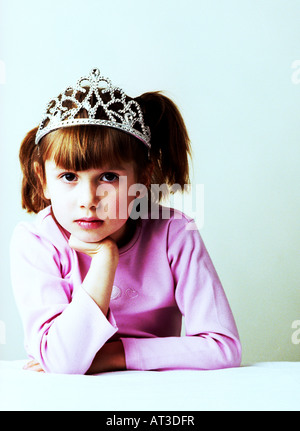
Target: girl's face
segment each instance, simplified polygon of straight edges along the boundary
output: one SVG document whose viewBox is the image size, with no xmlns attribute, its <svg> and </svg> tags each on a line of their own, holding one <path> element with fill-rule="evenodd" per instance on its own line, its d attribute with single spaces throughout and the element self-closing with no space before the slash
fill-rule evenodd
<svg viewBox="0 0 300 431">
<path fill-rule="evenodd" d="M 98 242 L 109 236 L 116 242 L 120 242 L 126 234 L 126 222 L 130 212 L 128 208 L 136 196 L 128 196 L 129 187 L 137 182 L 133 163 L 122 163 L 122 166 L 105 166 L 100 168 L 80 171 L 70 171 L 57 166 L 53 160 L 47 160 L 45 164 L 46 182 L 44 189 L 45 198 L 50 199 L 53 213 L 57 221 L 63 228 L 83 242 Z"/>
</svg>

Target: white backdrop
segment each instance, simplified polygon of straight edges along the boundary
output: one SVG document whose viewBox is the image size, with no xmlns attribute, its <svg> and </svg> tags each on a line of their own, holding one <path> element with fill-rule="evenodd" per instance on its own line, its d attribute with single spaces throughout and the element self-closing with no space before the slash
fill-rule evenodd
<svg viewBox="0 0 300 431">
<path fill-rule="evenodd" d="M 17 221 L 30 218 L 20 207 L 20 171 L 18 161 L 18 149 L 24 134 L 38 123 L 46 101 L 94 67 L 99 67 L 102 73 L 134 96 L 146 91 L 164 90 L 180 107 L 189 130 L 194 152 L 193 184 L 204 184 L 204 224 L 201 213 L 196 215 L 202 235 L 221 279 L 235 315 L 243 346 L 243 363 L 262 361 L 300 361 L 300 302 L 299 225 L 300 203 L 299 191 L 300 175 L 300 2 L 296 0 L 115 0 L 52 0 L 48 2 L 37 0 L 1 0 L 0 55 L 1 219 L 0 359 L 18 359 L 24 357 L 22 326 L 15 306 L 10 283 L 8 250 L 11 233 Z"/>
</svg>

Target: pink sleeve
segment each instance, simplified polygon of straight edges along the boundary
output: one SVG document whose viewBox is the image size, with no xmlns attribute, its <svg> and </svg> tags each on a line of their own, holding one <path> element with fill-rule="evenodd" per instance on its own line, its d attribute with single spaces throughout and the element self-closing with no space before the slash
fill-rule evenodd
<svg viewBox="0 0 300 431">
<path fill-rule="evenodd" d="M 25 346 L 29 356 L 37 360 L 47 372 L 77 374 L 84 374 L 89 367 L 96 353 L 117 330 L 115 322 L 112 316 L 107 319 L 96 304 L 80 285 L 73 296 L 73 286 L 69 278 L 62 278 L 59 251 L 48 241 L 43 239 L 19 225 L 15 230 L 11 243 L 11 279 L 16 300 L 22 319 L 25 335 Z"/>
<path fill-rule="evenodd" d="M 189 230 L 181 223 L 174 221 L 170 223 L 168 242 L 168 256 L 175 283 L 175 299 L 184 318 L 186 335 L 181 337 L 149 338 L 136 339 L 130 338 L 123 338 L 127 368 L 132 369 L 152 370 L 173 369 L 216 369 L 239 366 L 241 359 L 241 348 L 238 333 L 232 313 L 220 281 L 200 235 L 197 230 Z"/>
</svg>

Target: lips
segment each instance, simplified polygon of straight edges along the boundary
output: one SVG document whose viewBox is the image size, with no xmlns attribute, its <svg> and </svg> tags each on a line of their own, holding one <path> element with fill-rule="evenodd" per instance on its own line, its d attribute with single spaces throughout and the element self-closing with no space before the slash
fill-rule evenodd
<svg viewBox="0 0 300 431">
<path fill-rule="evenodd" d="M 97 218 L 91 217 L 93 218 L 82 218 L 74 221 L 81 227 L 81 228 L 89 230 L 92 229 L 98 229 L 103 223 L 103 221 Z"/>
</svg>

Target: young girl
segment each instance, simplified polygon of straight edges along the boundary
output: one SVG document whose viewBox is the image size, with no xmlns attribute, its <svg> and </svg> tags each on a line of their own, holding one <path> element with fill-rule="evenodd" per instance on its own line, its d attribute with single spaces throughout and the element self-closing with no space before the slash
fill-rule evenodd
<svg viewBox="0 0 300 431">
<path fill-rule="evenodd" d="M 49 103 L 39 126 L 28 133 L 21 145 L 20 160 L 23 173 L 22 192 L 22 206 L 29 212 L 38 213 L 33 223 L 20 223 L 15 229 L 11 244 L 11 265 L 13 289 L 24 326 L 26 351 L 31 359 L 27 369 L 57 373 L 96 373 L 114 370 L 214 369 L 239 366 L 241 355 L 239 337 L 231 311 L 218 277 L 198 231 L 192 226 L 193 220 L 176 210 L 168 211 L 158 203 L 160 197 L 150 192 L 152 184 L 183 186 L 189 181 L 188 164 L 190 145 L 184 122 L 175 104 L 159 92 L 147 93 L 132 99 L 95 69 L 87 77 L 81 78 L 74 87 L 69 87 Z M 185 323 L 185 336 L 181 336 L 182 315 Z"/>
</svg>

